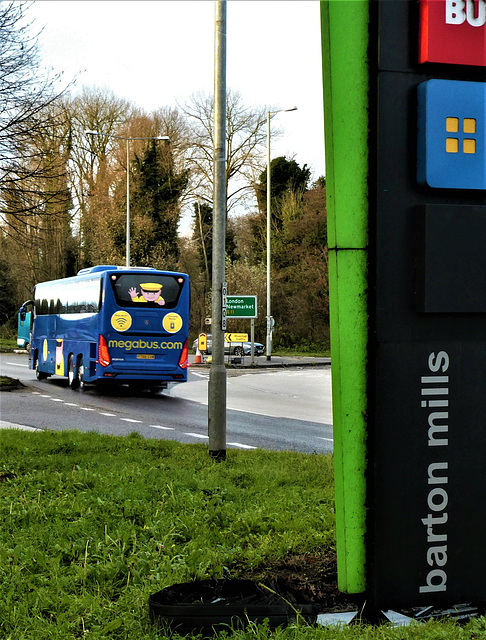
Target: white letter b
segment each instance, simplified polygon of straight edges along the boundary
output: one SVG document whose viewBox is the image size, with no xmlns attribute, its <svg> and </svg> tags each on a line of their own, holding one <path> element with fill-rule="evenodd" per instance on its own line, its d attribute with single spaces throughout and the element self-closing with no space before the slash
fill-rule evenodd
<svg viewBox="0 0 486 640">
<path fill-rule="evenodd" d="M 465 4 L 465 0 L 446 0 L 446 24 L 462 24 L 466 19 Z"/>
</svg>

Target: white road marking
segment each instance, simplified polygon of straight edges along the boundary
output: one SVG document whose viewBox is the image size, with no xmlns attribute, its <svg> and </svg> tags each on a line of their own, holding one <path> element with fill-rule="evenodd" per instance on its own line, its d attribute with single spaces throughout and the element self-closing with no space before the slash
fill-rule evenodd
<svg viewBox="0 0 486 640">
<path fill-rule="evenodd" d="M 154 428 L 162 430 L 174 430 L 174 428 L 166 427 L 167 426 L 155 425 L 150 425 L 151 428 Z"/>
<path fill-rule="evenodd" d="M 189 436 L 196 438 L 203 439 L 208 439 L 208 436 L 200 434 L 189 432 L 187 432 L 183 434 Z"/>
<path fill-rule="evenodd" d="M 126 418 L 119 418 L 123 421 L 126 421 L 132 423 L 143 423 L 141 422 L 143 421 L 134 419 Z"/>
<path fill-rule="evenodd" d="M 17 363 L 7 362 L 6 364 L 13 366 L 22 367 L 28 368 L 30 366 L 27 364 L 21 364 Z"/>
<path fill-rule="evenodd" d="M 321 439 L 326 441 L 333 442 L 333 438 L 318 437 L 318 439 Z"/>
<path fill-rule="evenodd" d="M 247 449 L 257 449 L 257 447 L 236 442 L 230 442 L 226 443 L 230 446 L 233 446 L 238 448 Z"/>
<path fill-rule="evenodd" d="M 111 417 L 116 417 L 116 414 L 103 412 L 100 412 L 100 415 Z"/>
<path fill-rule="evenodd" d="M 68 406 L 78 407 L 79 405 L 75 403 L 66 402 L 65 405 Z"/>
</svg>

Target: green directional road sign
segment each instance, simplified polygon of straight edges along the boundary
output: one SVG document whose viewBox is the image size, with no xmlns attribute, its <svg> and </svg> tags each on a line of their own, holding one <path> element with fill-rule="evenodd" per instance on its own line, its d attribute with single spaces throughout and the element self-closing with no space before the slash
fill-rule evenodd
<svg viewBox="0 0 486 640">
<path fill-rule="evenodd" d="M 257 318 L 257 296 L 253 295 L 232 296 L 228 295 L 227 298 L 227 318 Z"/>
</svg>

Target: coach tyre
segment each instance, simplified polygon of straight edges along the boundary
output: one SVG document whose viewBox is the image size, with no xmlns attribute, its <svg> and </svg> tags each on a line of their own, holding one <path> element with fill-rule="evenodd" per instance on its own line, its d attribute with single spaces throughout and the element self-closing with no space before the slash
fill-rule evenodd
<svg viewBox="0 0 486 640">
<path fill-rule="evenodd" d="M 71 389 L 75 390 L 77 389 L 79 385 L 79 380 L 78 382 L 77 374 L 75 377 L 74 370 L 74 359 L 73 354 L 69 354 L 68 365 L 68 383 L 71 388 Z"/>
<path fill-rule="evenodd" d="M 80 390 L 83 391 L 85 390 L 84 374 L 83 357 L 79 356 L 77 364 L 77 371 L 76 375 L 77 379 L 77 385 Z"/>
<path fill-rule="evenodd" d="M 44 372 L 40 371 L 38 367 L 38 358 L 36 358 L 35 364 L 35 368 L 36 376 L 37 380 L 42 380 L 47 379 L 48 375 Z"/>
</svg>

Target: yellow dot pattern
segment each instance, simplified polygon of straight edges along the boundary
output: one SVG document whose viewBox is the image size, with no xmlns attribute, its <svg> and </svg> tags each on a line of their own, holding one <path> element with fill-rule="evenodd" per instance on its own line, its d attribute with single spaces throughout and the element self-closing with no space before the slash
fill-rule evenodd
<svg viewBox="0 0 486 640">
<path fill-rule="evenodd" d="M 476 134 L 477 130 L 477 123 L 475 118 L 462 118 L 462 124 L 460 119 L 456 117 L 446 117 L 446 132 L 459 134 L 472 135 Z M 477 150 L 476 139 L 465 137 L 461 139 L 458 137 L 446 137 L 446 142 L 445 144 L 447 153 L 459 153 L 460 148 L 464 154 L 475 154 Z"/>
</svg>

